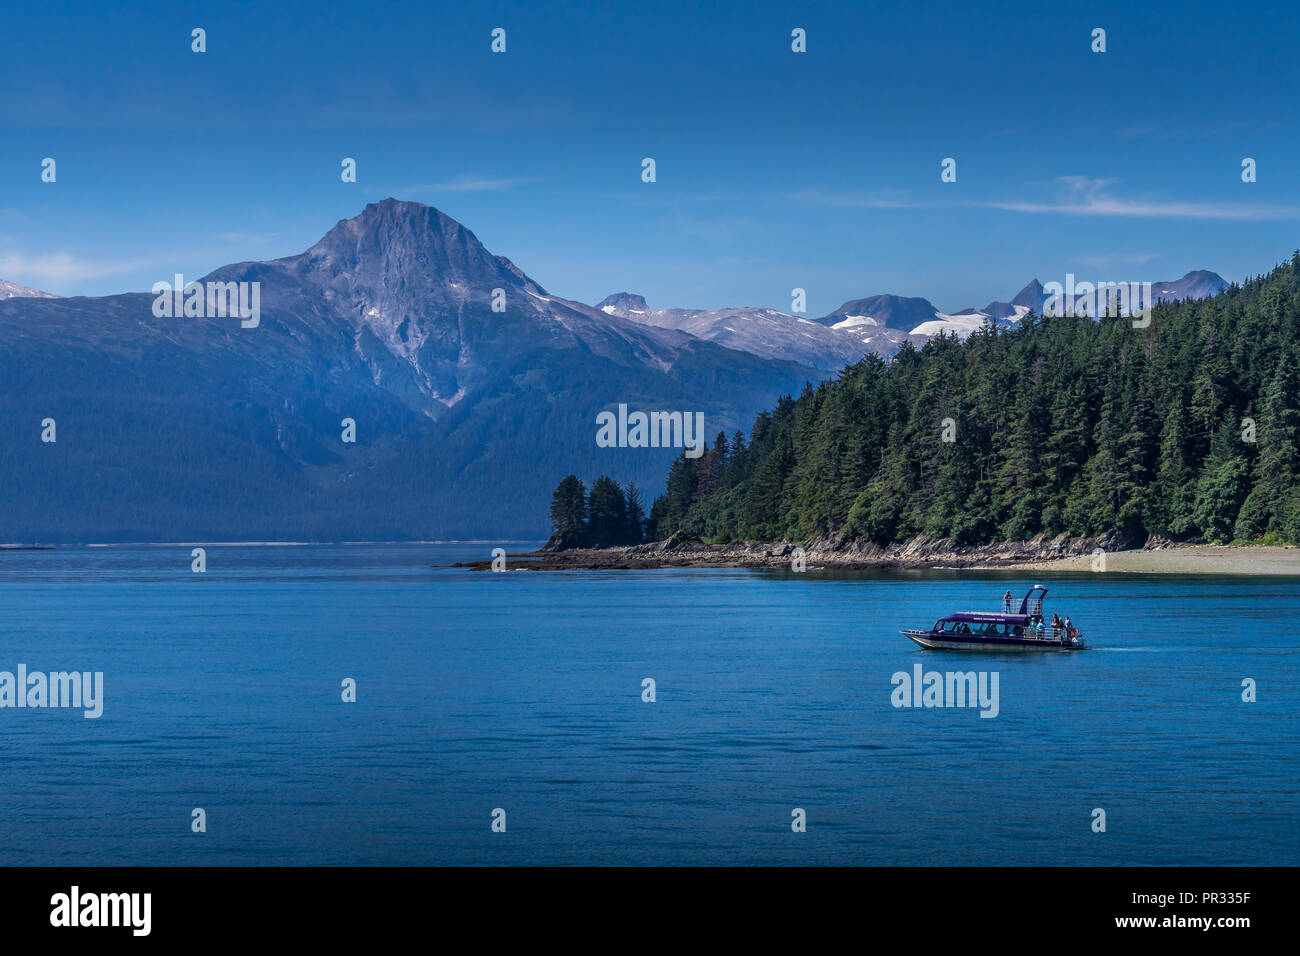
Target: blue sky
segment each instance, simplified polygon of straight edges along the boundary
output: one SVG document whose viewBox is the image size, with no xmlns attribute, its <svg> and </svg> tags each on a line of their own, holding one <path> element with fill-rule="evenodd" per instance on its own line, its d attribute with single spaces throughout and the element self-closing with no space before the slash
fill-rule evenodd
<svg viewBox="0 0 1300 956">
<path fill-rule="evenodd" d="M 52 2 L 11 6 L 0 42 L 0 277 L 67 295 L 143 290 L 178 271 L 194 279 L 224 263 L 296 254 L 366 203 L 390 196 L 436 204 L 554 293 L 593 303 L 613 291 L 641 292 L 654 307 L 769 306 L 789 310 L 791 288 L 806 288 L 810 315 L 826 314 L 846 299 L 885 292 L 927 296 L 946 311 L 1011 297 L 1028 279 L 1166 280 L 1206 267 L 1234 281 L 1266 270 L 1300 245 L 1300 155 L 1296 94 L 1300 87 L 1300 14 L 1293 5 L 1000 4 L 747 3 L 434 3 L 337 5 L 331 13 L 314 4 L 137 4 L 128 9 Z M 340 182 L 342 157 L 358 160 L 358 183 Z M 492 28 L 507 29 L 507 53 L 489 52 Z M 190 52 L 191 28 L 206 29 L 208 53 Z M 940 161 L 957 159 L 957 183 L 940 183 Z M 808 53 L 790 52 L 792 28 L 806 29 Z M 57 159 L 57 183 L 40 182 L 40 161 Z M 1107 30 L 1107 53 L 1090 52 L 1092 28 Z M 641 183 L 641 159 L 656 159 L 657 183 Z M 1242 158 L 1258 161 L 1258 182 L 1241 182 Z"/>
</svg>

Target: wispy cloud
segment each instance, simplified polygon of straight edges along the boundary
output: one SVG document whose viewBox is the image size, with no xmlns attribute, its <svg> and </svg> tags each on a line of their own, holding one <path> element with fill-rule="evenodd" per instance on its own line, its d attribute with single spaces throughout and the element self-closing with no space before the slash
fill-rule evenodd
<svg viewBox="0 0 1300 956">
<path fill-rule="evenodd" d="M 1161 200 L 1127 199 L 1111 195 L 1109 189 L 1117 180 L 1082 176 L 1062 176 L 1055 181 L 1064 193 L 1050 201 L 996 201 L 979 203 L 982 207 L 1023 213 L 1138 218 L 1158 218 L 1257 221 L 1286 219 L 1300 217 L 1300 208 L 1292 206 L 1273 206 L 1236 203 L 1214 203 Z"/>
<path fill-rule="evenodd" d="M 36 256 L 28 256 L 17 253 L 0 254 L 0 275 L 14 280 L 52 284 L 71 284 L 93 279 L 126 274 L 148 265 L 139 261 L 119 261 L 115 262 L 85 259 L 66 252 L 57 252 Z"/>
<path fill-rule="evenodd" d="M 463 175 L 446 181 L 410 187 L 403 191 L 410 194 L 429 193 L 450 193 L 502 191 L 533 182 L 534 180 L 514 178 L 492 178 L 479 176 Z"/>
<path fill-rule="evenodd" d="M 1300 217 L 1300 208 L 1290 207 L 1250 206 L 1224 203 L 1197 203 L 1170 201 L 1138 201 L 1115 199 L 1098 199 L 1083 203 L 994 202 L 982 204 L 988 208 L 1025 213 L 1140 218 L 1174 218 L 1216 220 L 1256 221 L 1279 220 Z"/>
<path fill-rule="evenodd" d="M 1233 203 L 1196 202 L 1123 198 L 1112 194 L 1111 188 L 1119 180 L 1081 176 L 1062 176 L 1054 180 L 1055 194 L 1052 198 L 1037 200 L 956 200 L 944 202 L 918 200 L 893 190 L 825 189 L 804 189 L 791 194 L 794 200 L 802 204 L 846 208 L 907 209 L 976 208 L 1035 214 L 1111 217 L 1261 221 L 1300 218 L 1300 207 Z"/>
</svg>

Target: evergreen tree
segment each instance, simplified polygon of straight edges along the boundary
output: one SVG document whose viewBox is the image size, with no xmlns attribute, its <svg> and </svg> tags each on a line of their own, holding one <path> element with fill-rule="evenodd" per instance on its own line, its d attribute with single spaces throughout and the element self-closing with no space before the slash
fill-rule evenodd
<svg viewBox="0 0 1300 956">
<path fill-rule="evenodd" d="M 1243 504 L 1235 531 L 1236 537 L 1250 541 L 1268 534 L 1294 540 L 1296 516 L 1297 470 L 1300 466 L 1300 411 L 1297 406 L 1298 395 L 1296 369 L 1289 356 L 1284 355 L 1279 361 L 1264 394 L 1261 419 L 1257 424 L 1256 435 L 1259 447 L 1254 486 Z"/>
<path fill-rule="evenodd" d="M 1247 484 L 1248 468 L 1239 446 L 1239 426 L 1232 412 L 1227 411 L 1212 441 L 1210 454 L 1202 470 L 1197 485 L 1194 512 L 1196 521 L 1206 540 L 1213 542 L 1232 541 L 1241 505 L 1248 492 Z"/>
<path fill-rule="evenodd" d="M 1149 501 L 1147 512 L 1147 527 L 1168 533 L 1176 539 L 1197 533 L 1194 514 L 1195 474 L 1188 460 L 1188 425 L 1187 406 L 1178 400 L 1171 408 L 1163 426 L 1154 492 Z"/>
<path fill-rule="evenodd" d="M 609 476 L 601 476 L 593 482 L 588 500 L 587 542 L 594 547 L 605 547 L 626 543 L 628 520 L 626 499 L 619 484 Z"/>
<path fill-rule="evenodd" d="M 644 539 L 644 530 L 646 519 L 644 507 L 639 490 L 635 483 L 630 483 L 627 488 L 626 495 L 626 514 L 627 522 L 623 538 L 624 543 L 631 544 L 641 543 Z"/>
<path fill-rule="evenodd" d="M 691 500 L 691 505 L 712 495 L 719 487 L 726 465 L 726 454 L 727 442 L 725 434 L 720 432 L 712 448 L 706 448 L 699 461 L 696 478 L 696 484 Z"/>
<path fill-rule="evenodd" d="M 564 548 L 580 546 L 587 539 L 587 507 L 585 486 L 575 475 L 569 475 L 560 482 L 553 494 L 550 515 L 553 542 L 559 547 Z"/>
</svg>

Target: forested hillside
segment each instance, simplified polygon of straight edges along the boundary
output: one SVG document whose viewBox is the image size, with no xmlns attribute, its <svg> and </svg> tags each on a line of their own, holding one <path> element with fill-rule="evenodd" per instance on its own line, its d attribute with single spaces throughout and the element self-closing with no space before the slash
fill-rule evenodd
<svg viewBox="0 0 1300 956">
<path fill-rule="evenodd" d="M 647 536 L 659 540 L 679 531 L 713 540 L 799 540 L 825 533 L 889 544 L 922 533 L 970 544 L 1027 539 L 1039 534 L 1098 535 L 1116 531 L 1133 540 L 1155 533 L 1182 540 L 1300 542 L 1297 365 L 1300 361 L 1300 251 L 1287 265 L 1207 299 L 1157 305 L 1147 328 L 1135 328 L 1130 318 L 1028 318 L 1015 329 L 977 331 L 963 344 L 948 336 L 901 350 L 891 362 L 870 355 L 814 389 L 810 386 L 757 418 L 747 443 L 738 434 L 697 459 L 678 458 L 651 512 Z"/>
</svg>

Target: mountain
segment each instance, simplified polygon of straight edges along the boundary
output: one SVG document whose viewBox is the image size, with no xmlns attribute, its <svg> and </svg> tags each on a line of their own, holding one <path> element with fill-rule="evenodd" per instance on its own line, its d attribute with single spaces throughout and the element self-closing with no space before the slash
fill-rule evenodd
<svg viewBox="0 0 1300 956">
<path fill-rule="evenodd" d="M 0 279 L 0 300 L 15 298 L 57 298 L 52 294 L 48 293 Z"/>
<path fill-rule="evenodd" d="M 1030 311 L 1042 314 L 1046 296 L 1041 284 L 1036 277 L 1028 284 L 1009 302 L 992 302 L 981 311 L 997 319 L 1012 319 L 1017 321 Z"/>
<path fill-rule="evenodd" d="M 629 293 L 623 292 L 610 295 L 597 304 L 597 308 L 612 314 L 637 313 L 644 314 L 652 312 L 643 296 Z M 701 310 L 666 310 L 670 311 L 703 311 Z"/>
<path fill-rule="evenodd" d="M 707 436 L 748 426 L 759 408 L 821 376 L 814 368 L 728 349 L 682 332 L 638 323 L 551 294 L 507 259 L 491 254 L 466 227 L 430 206 L 387 199 L 338 224 L 300 256 L 221 267 L 202 281 L 260 283 L 260 323 L 246 329 L 237 318 L 156 317 L 153 294 L 130 293 L 100 298 L 7 298 L 0 302 L 0 358 L 8 385 L 0 394 L 0 484 L 7 506 L 0 522 L 0 541 L 398 540 L 402 539 L 544 537 L 546 504 L 558 480 L 570 472 L 636 481 L 652 495 L 679 448 L 597 448 L 596 415 L 625 403 L 631 410 L 701 412 Z M 56 422 L 56 442 L 40 440 L 46 418 Z M 355 422 L 355 444 L 342 441 L 343 419 Z"/>
<path fill-rule="evenodd" d="M 1229 283 L 1216 273 L 1206 270 L 1194 270 L 1176 280 L 1151 282 L 1154 301 L 1175 301 L 1185 299 L 1202 299 L 1219 293 L 1229 287 Z M 983 311 L 997 318 L 1013 318 L 1017 320 L 1031 309 L 1039 314 L 1044 312 L 1047 295 L 1042 284 L 1035 278 L 1019 292 L 1009 303 L 995 302 L 989 304 Z M 1076 277 L 1076 283 L 1085 281 L 1086 277 Z"/>
<path fill-rule="evenodd" d="M 953 313 L 941 313 L 928 299 L 885 294 L 846 302 L 838 309 L 819 320 L 837 330 L 858 329 L 881 329 L 894 333 L 899 345 L 904 337 L 916 344 L 922 344 L 930 338 L 941 333 L 955 334 L 963 338 L 982 326 L 986 320 L 986 313 L 971 309 Z"/>
<path fill-rule="evenodd" d="M 1174 301 L 1184 299 L 1202 299 L 1216 294 L 1228 288 L 1229 283 L 1216 273 L 1205 270 L 1190 271 L 1180 279 L 1166 282 L 1153 282 L 1152 291 L 1158 301 Z"/>
<path fill-rule="evenodd" d="M 891 357 L 906 340 L 918 345 L 943 332 L 963 339 L 990 321 L 1001 328 L 1016 324 L 1032 311 L 1041 315 L 1047 298 L 1042 284 L 1035 277 L 1008 302 L 993 301 L 983 309 L 968 308 L 952 313 L 942 313 L 927 299 L 886 294 L 851 300 L 827 315 L 812 321 L 767 308 L 697 309 L 652 309 L 641 295 L 625 292 L 610 295 L 597 305 L 605 313 L 654 327 L 677 329 L 695 337 L 766 358 L 785 358 L 825 371 L 837 371 L 869 354 Z M 1201 269 L 1173 282 L 1153 283 L 1153 295 L 1160 301 L 1182 298 L 1202 298 L 1227 288 L 1228 283 L 1216 274 Z"/>
<path fill-rule="evenodd" d="M 963 338 L 982 325 L 986 317 L 999 326 L 1008 326 L 1020 321 L 1031 311 L 1041 315 L 1045 309 L 1047 296 L 1042 284 L 1035 278 L 1020 291 L 1010 302 L 992 302 L 982 310 L 969 309 L 947 315 L 940 314 L 935 320 L 925 322 L 910 331 L 917 336 L 933 336 L 942 331 L 954 333 Z M 1155 302 L 1175 301 L 1184 299 L 1199 300 L 1216 294 L 1228 288 L 1230 284 L 1217 274 L 1206 270 L 1197 270 L 1186 274 L 1183 278 L 1171 281 L 1157 281 L 1152 283 L 1152 296 Z M 1080 299 L 1079 311 L 1091 314 L 1091 305 Z"/>
<path fill-rule="evenodd" d="M 840 308 L 816 321 L 828 326 L 850 327 L 854 325 L 866 325 L 889 328 L 908 333 L 921 324 L 935 319 L 940 312 L 925 298 L 911 298 L 885 294 L 845 302 Z"/>
<path fill-rule="evenodd" d="M 1045 298 L 1043 286 L 1035 277 L 1011 301 L 1010 305 L 1026 307 L 1040 312 Z"/>
<path fill-rule="evenodd" d="M 934 321 L 928 322 L 913 330 L 914 334 L 932 336 L 942 331 L 957 334 L 959 338 L 964 338 L 990 320 L 997 326 L 1004 327 L 1016 324 L 1031 311 L 1042 314 L 1045 298 L 1042 285 L 1035 278 L 1008 302 L 995 301 L 990 303 L 981 310 L 966 309 L 956 313 L 938 316 Z"/>
<path fill-rule="evenodd" d="M 787 359 L 827 372 L 835 372 L 871 353 L 889 357 L 908 336 L 895 330 L 866 325 L 829 328 L 823 324 L 772 309 L 747 307 L 716 310 L 676 309 L 657 310 L 649 308 L 643 296 L 623 292 L 609 296 L 596 306 L 605 313 L 655 327 L 680 330 L 698 338 L 762 357 Z"/>
</svg>

